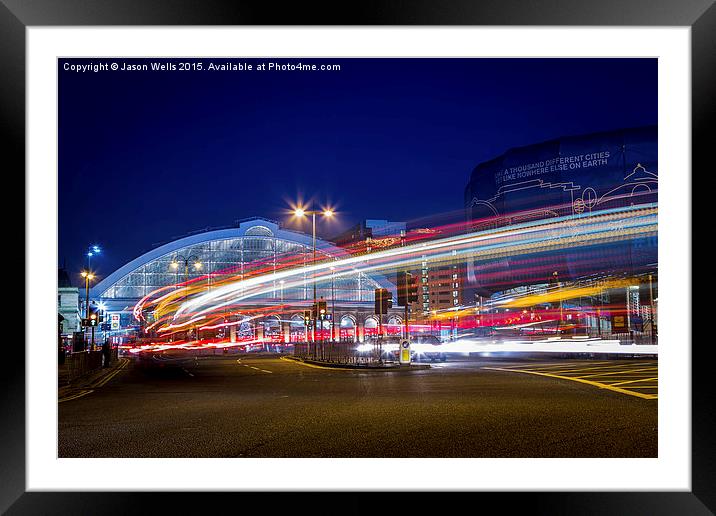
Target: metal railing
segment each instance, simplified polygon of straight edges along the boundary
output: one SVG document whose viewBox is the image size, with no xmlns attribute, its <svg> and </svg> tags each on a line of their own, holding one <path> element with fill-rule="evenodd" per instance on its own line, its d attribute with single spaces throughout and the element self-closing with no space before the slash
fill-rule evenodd
<svg viewBox="0 0 716 516">
<path fill-rule="evenodd" d="M 292 343 L 294 350 L 293 355 L 304 360 L 313 360 L 337 364 L 350 364 L 357 365 L 362 364 L 366 365 L 373 364 L 380 362 L 377 351 L 377 348 L 367 352 L 360 352 L 356 349 L 359 344 L 354 342 L 328 341 L 320 342 L 313 343 L 301 342 Z M 385 353 L 382 362 L 391 361 L 392 357 Z"/>
<path fill-rule="evenodd" d="M 100 369 L 104 366 L 105 359 L 102 350 L 97 350 L 93 351 L 88 351 L 71 353 L 65 354 L 64 363 L 60 364 L 58 370 L 58 384 L 64 385 L 85 375 Z M 109 364 L 118 359 L 118 348 L 112 348 L 110 354 Z"/>
</svg>

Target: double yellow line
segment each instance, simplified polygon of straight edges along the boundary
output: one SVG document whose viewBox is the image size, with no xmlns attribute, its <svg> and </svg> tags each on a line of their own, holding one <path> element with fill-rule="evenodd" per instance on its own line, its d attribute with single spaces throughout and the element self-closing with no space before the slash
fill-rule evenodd
<svg viewBox="0 0 716 516">
<path fill-rule="evenodd" d="M 121 359 L 122 363 L 113 372 L 109 374 L 93 386 L 95 388 L 101 387 L 103 386 L 123 369 L 128 365 L 129 361 L 126 359 Z"/>
<path fill-rule="evenodd" d="M 58 400 L 58 403 L 60 403 L 72 400 L 77 399 L 93 392 L 94 392 L 93 388 L 88 390 L 83 390 L 78 393 Z"/>
<path fill-rule="evenodd" d="M 69 401 L 80 398 L 93 392 L 94 392 L 94 389 L 104 386 L 108 382 L 115 376 L 123 369 L 128 365 L 129 361 L 123 358 L 120 365 L 116 369 L 96 383 L 90 386 L 92 388 L 83 390 L 77 393 L 58 400 L 58 403 Z"/>
</svg>

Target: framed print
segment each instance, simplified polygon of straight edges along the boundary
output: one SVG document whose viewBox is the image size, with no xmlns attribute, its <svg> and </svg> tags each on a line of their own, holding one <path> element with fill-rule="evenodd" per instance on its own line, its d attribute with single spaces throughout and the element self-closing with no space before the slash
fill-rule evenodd
<svg viewBox="0 0 716 516">
<path fill-rule="evenodd" d="M 534 3 L 365 4 L 347 16 L 311 6 L 272 11 L 255 2 L 196 4 L 185 2 L 107 3 L 91 8 L 69 0 L 57 3 L 5 1 L 2 7 L 3 119 L 25 192 L 25 361 L 8 369 L 4 404 L 1 508 L 9 513 L 141 512 L 150 497 L 180 512 L 202 509 L 208 496 L 250 495 L 292 506 L 298 496 L 337 491 L 353 512 L 381 491 L 402 506 L 423 504 L 423 491 L 450 496 L 458 492 L 546 513 L 710 514 L 715 507 L 708 346 L 692 346 L 691 255 L 691 170 L 706 168 L 710 144 L 706 132 L 713 109 L 716 9 L 711 2 Z"/>
</svg>

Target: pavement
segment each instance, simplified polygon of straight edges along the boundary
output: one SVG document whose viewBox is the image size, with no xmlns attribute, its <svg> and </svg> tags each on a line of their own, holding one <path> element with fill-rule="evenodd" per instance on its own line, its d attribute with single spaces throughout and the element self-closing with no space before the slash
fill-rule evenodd
<svg viewBox="0 0 716 516">
<path fill-rule="evenodd" d="M 120 358 L 111 362 L 109 367 L 99 369 L 76 379 L 65 385 L 59 386 L 58 391 L 58 403 L 73 400 L 91 393 L 96 389 L 103 386 L 129 364 L 129 360 L 125 358 Z"/>
</svg>

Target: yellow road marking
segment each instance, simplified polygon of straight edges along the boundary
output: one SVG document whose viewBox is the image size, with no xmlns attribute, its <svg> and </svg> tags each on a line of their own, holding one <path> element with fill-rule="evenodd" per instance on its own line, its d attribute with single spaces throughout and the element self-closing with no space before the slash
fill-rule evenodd
<svg viewBox="0 0 716 516">
<path fill-rule="evenodd" d="M 268 373 L 272 373 L 272 371 L 271 371 L 260 369 L 262 372 Z"/>
<path fill-rule="evenodd" d="M 517 372 L 537 375 L 554 378 L 574 381 L 610 390 L 624 394 L 634 396 L 645 399 L 656 399 L 658 395 L 653 395 L 634 392 L 605 384 L 587 380 L 577 377 L 562 376 L 553 374 L 528 370 L 512 369 L 503 368 L 483 367 L 483 369 L 512 372 Z"/>
<path fill-rule="evenodd" d="M 536 365 L 532 367 L 542 369 L 560 369 L 566 367 L 573 367 L 583 365 L 583 361 L 579 363 L 562 363 L 556 364 L 552 363 L 547 365 Z M 608 364 L 611 362 L 602 362 L 602 364 Z M 600 362 L 596 362 L 595 364 L 600 364 Z M 515 367 L 521 367 L 519 366 L 512 366 Z"/>
<path fill-rule="evenodd" d="M 638 367 L 647 366 L 650 364 L 623 364 L 607 366 L 603 366 L 582 368 L 572 368 L 552 370 L 552 372 L 558 372 L 562 373 L 573 372 L 577 372 L 593 370 L 605 370 L 617 368 L 632 367 L 636 366 Z M 544 370 L 540 367 L 536 367 L 532 369 L 539 370 Z"/>
<path fill-rule="evenodd" d="M 127 359 L 122 359 L 123 361 L 122 365 L 121 365 L 113 372 L 103 379 L 98 383 L 94 385 L 95 388 L 104 386 L 104 385 L 122 370 L 128 363 Z"/>
<path fill-rule="evenodd" d="M 574 378 L 584 378 L 597 377 L 613 375 L 621 374 L 624 375 L 631 375 L 629 374 L 645 371 L 652 371 L 657 369 L 652 367 L 652 368 L 639 369 L 633 370 L 617 371 L 605 373 L 592 374 L 583 376 L 578 376 Z"/>
<path fill-rule="evenodd" d="M 58 400 L 58 403 L 61 403 L 67 401 L 73 400 L 84 396 L 93 392 L 92 388 L 91 390 L 87 390 L 81 391 L 81 392 L 71 396 L 63 398 Z"/>
<path fill-rule="evenodd" d="M 628 388 L 629 390 L 636 389 L 658 389 L 658 385 L 650 385 L 648 386 L 629 386 Z"/>
</svg>

